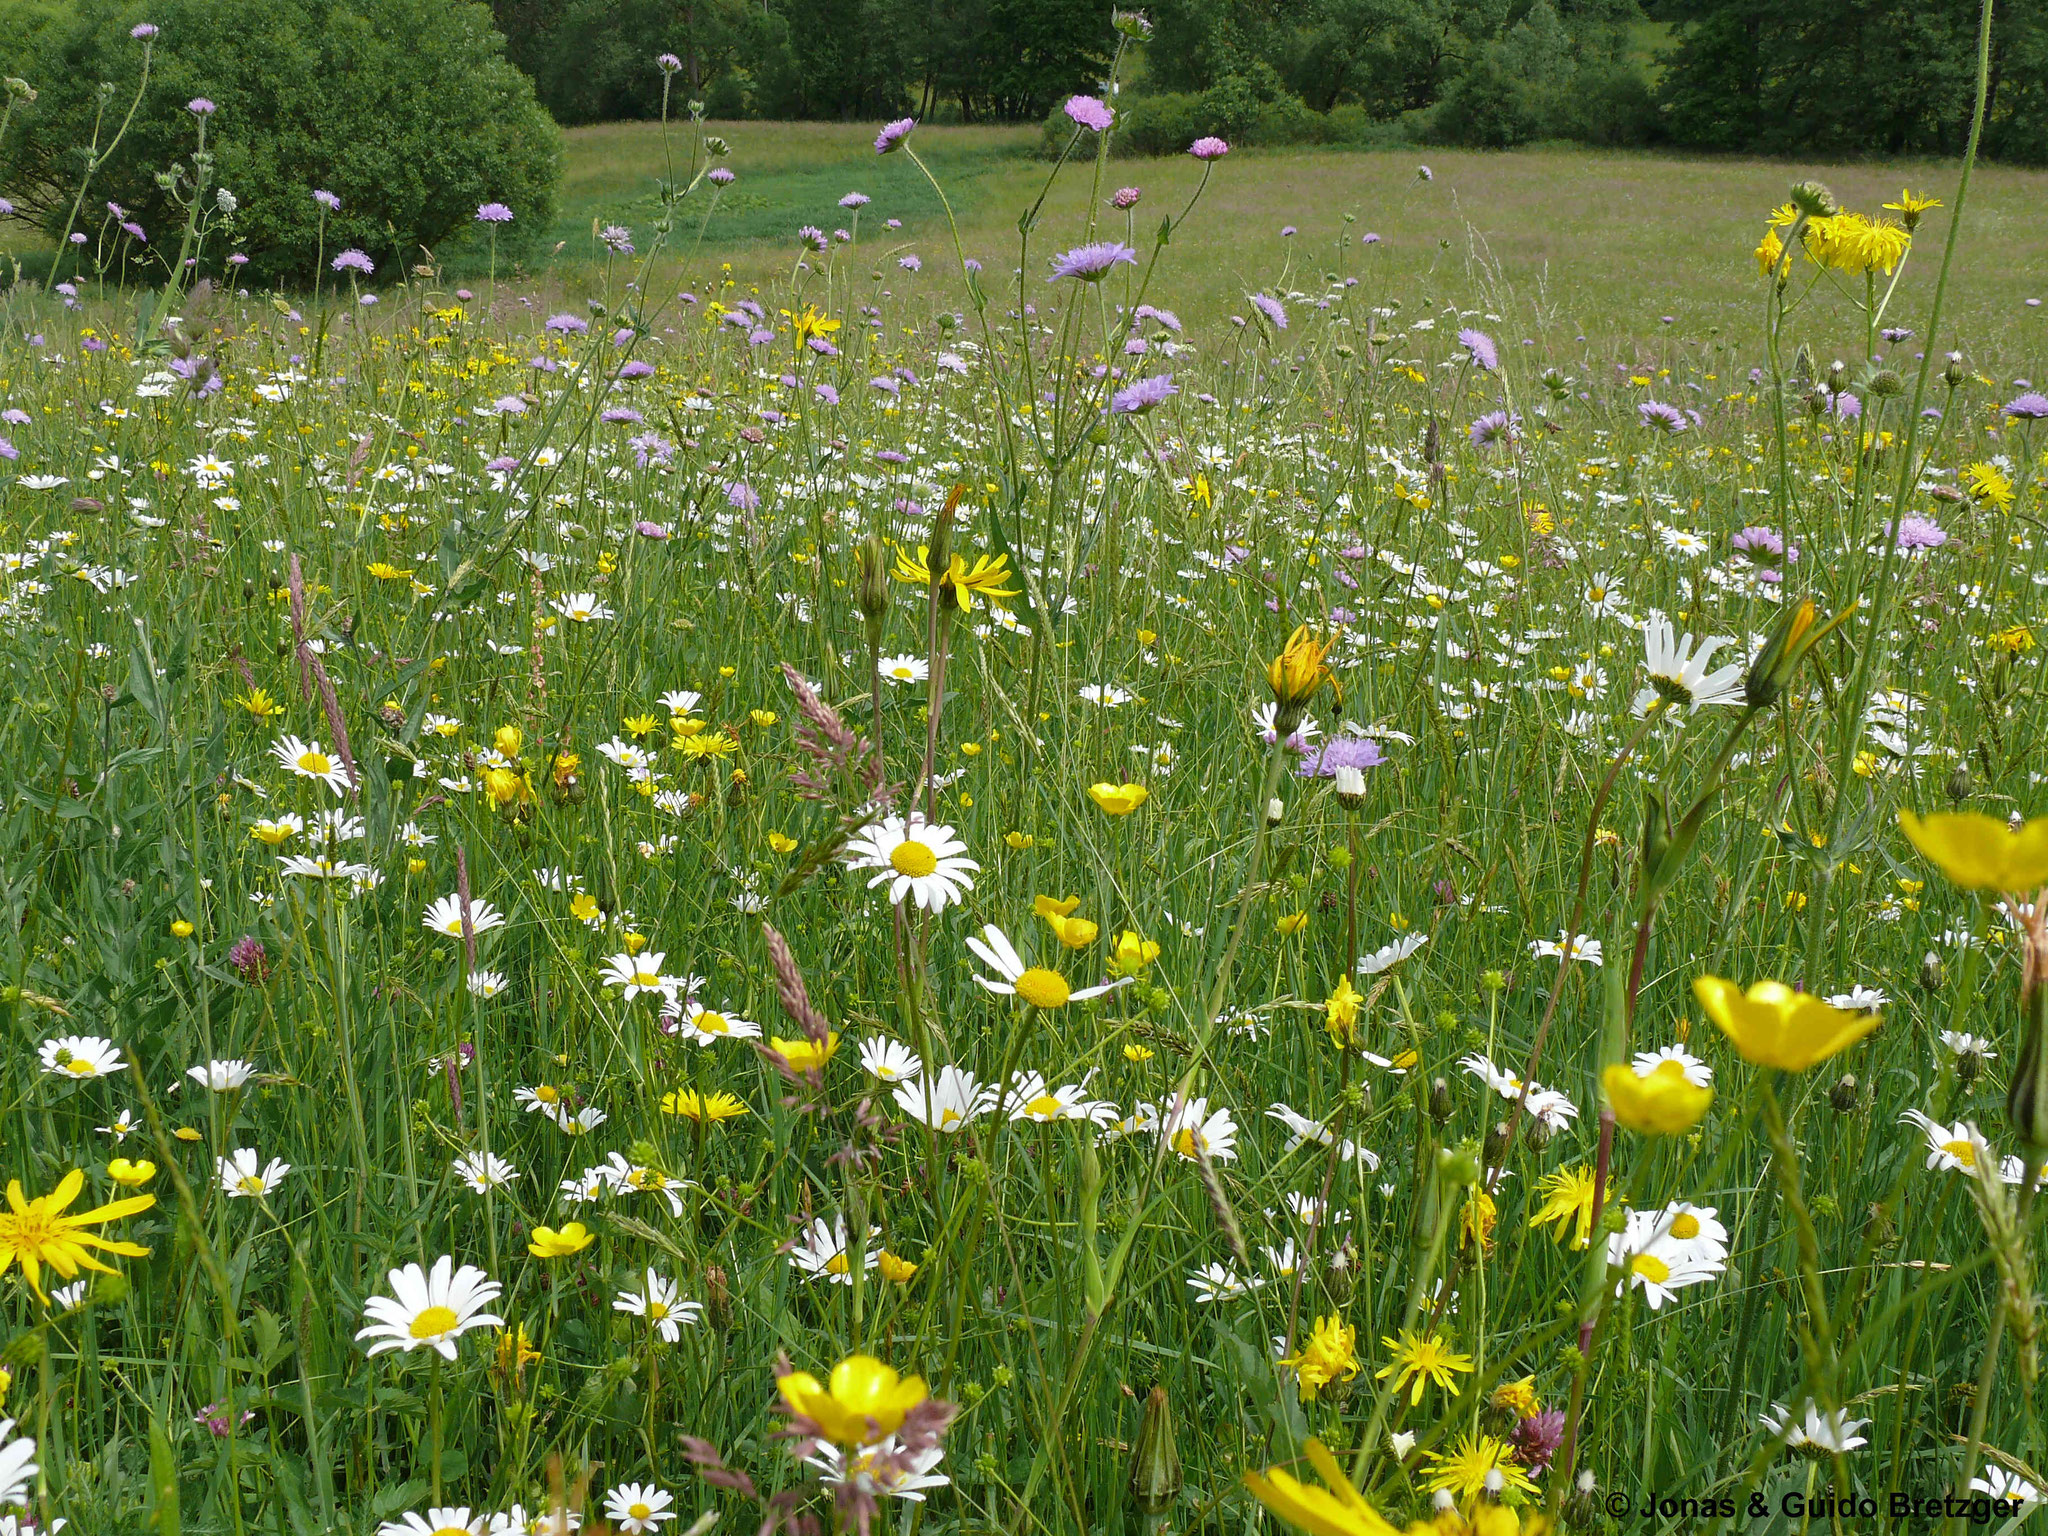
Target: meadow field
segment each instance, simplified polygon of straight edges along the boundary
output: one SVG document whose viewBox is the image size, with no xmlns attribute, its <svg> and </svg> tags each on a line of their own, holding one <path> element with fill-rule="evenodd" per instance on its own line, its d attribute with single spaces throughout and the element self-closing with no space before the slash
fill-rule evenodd
<svg viewBox="0 0 2048 1536">
<path fill-rule="evenodd" d="M 0 1061 L 0 1532 L 419 1535 L 704 1531 L 1472 1533 L 2015 1529 L 2036 1523 L 2048 1446 L 2040 1399 L 2040 1178 L 2048 1148 L 2041 479 L 2048 176 L 1980 164 L 1808 166 L 1592 154 L 1245 153 L 1208 140 L 1173 162 L 1110 159 L 1087 127 L 1056 174 L 1027 131 L 686 123 L 579 129 L 547 259 L 393 270 L 331 250 L 318 291 L 20 284 L 0 295 L 0 818 L 7 1053 Z"/>
</svg>

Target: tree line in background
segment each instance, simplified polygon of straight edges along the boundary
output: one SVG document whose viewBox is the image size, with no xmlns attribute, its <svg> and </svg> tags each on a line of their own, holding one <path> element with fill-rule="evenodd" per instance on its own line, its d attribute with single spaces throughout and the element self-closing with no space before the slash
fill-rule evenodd
<svg viewBox="0 0 2048 1536">
<path fill-rule="evenodd" d="M 1794 155 L 1957 153 L 1962 149 L 1974 72 L 1979 0 L 1153 0 L 1142 8 L 1155 27 L 1134 86 L 1121 102 L 1125 150 L 1170 153 L 1204 132 L 1246 143 L 1429 141 L 1500 147 L 1548 139 Z M 905 113 L 965 122 L 1043 120 L 1068 93 L 1097 85 L 1110 39 L 1108 0 L 491 0 L 512 61 L 533 78 L 540 101 L 563 124 L 654 115 L 661 86 L 645 65 L 666 50 L 683 59 L 685 88 L 716 117 L 860 119 Z M 2034 163 L 2048 158 L 2048 0 L 2004 0 L 1994 26 L 1986 152 Z"/>
</svg>

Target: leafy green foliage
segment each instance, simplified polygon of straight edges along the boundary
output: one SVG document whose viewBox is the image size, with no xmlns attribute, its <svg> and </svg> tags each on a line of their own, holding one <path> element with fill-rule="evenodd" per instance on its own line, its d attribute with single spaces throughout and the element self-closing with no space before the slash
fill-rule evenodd
<svg viewBox="0 0 2048 1536">
<path fill-rule="evenodd" d="M 526 78 L 507 62 L 486 8 L 459 0 L 280 0 L 253 8 L 216 0 L 167 0 L 145 7 L 119 0 L 84 0 L 73 7 L 46 11 L 0 45 L 5 72 L 27 78 L 40 93 L 0 147 L 0 184 L 23 211 L 59 230 L 75 198 L 98 119 L 105 143 L 135 97 L 145 50 L 128 29 L 143 18 L 158 24 L 148 89 L 114 155 L 93 177 L 86 211 L 96 225 L 108 200 L 119 204 L 160 242 L 181 222 L 156 180 L 159 171 L 191 160 L 195 128 L 186 101 L 203 96 L 218 105 L 208 130 L 217 178 L 238 200 L 237 246 L 251 256 L 250 275 L 262 279 L 310 276 L 321 250 L 315 188 L 335 192 L 343 206 L 326 221 L 324 252 L 357 245 L 384 267 L 413 260 L 468 230 L 478 204 L 498 200 L 514 208 L 508 239 L 551 218 L 558 171 L 559 139 Z"/>
</svg>

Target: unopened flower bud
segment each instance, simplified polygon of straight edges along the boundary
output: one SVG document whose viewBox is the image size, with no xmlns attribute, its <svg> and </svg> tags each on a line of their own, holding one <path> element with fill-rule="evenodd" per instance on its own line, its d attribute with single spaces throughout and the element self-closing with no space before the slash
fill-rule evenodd
<svg viewBox="0 0 2048 1536">
<path fill-rule="evenodd" d="M 1951 351 L 1947 355 L 1945 365 L 1941 375 L 1944 385 L 1951 390 L 1959 388 L 1967 379 L 1968 373 L 1963 356 L 1960 352 Z"/>
<path fill-rule="evenodd" d="M 1333 777 L 1333 787 L 1337 796 L 1346 809 L 1355 810 L 1363 806 L 1365 795 L 1365 782 L 1361 768 L 1349 765 L 1336 767 Z"/>
<path fill-rule="evenodd" d="M 1278 826 L 1284 818 L 1284 801 L 1277 796 L 1268 800 L 1266 812 L 1267 826 Z"/>
<path fill-rule="evenodd" d="M 1452 1112 L 1452 1099 L 1448 1082 L 1439 1075 L 1432 1081 L 1428 1096 L 1428 1111 L 1432 1119 L 1440 1126 L 1448 1121 Z"/>
<path fill-rule="evenodd" d="M 1893 398 L 1903 395 L 1906 386 L 1901 375 L 1893 369 L 1885 368 L 1878 370 L 1871 375 L 1866 385 L 1867 393 L 1878 398 Z"/>
<path fill-rule="evenodd" d="M 1945 969 L 1939 956 L 1930 950 L 1923 956 L 1918 977 L 1921 987 L 1929 993 L 1936 993 L 1941 989 L 1945 976 Z"/>
<path fill-rule="evenodd" d="M 2044 989 L 2037 973 L 2033 977 L 2035 984 L 2028 997 L 2024 1039 L 2013 1071 L 2007 1097 L 2007 1118 L 2018 1137 L 2037 1153 L 2048 1146 L 2048 1038 L 2048 989 Z M 2035 962 L 2030 955 L 2030 970 Z"/>
<path fill-rule="evenodd" d="M 1509 1127 L 1505 1121 L 1496 1121 L 1487 1134 L 1482 1151 L 1483 1162 L 1489 1168 L 1499 1166 L 1507 1151 L 1509 1142 Z"/>
<path fill-rule="evenodd" d="M 856 599 L 864 618 L 870 645 L 878 645 L 890 602 L 890 556 L 886 543 L 879 535 L 871 534 L 854 549 L 858 577 Z"/>
<path fill-rule="evenodd" d="M 1841 205 L 1826 185 L 1818 181 L 1810 180 L 1795 185 L 1790 191 L 1789 199 L 1797 211 L 1808 218 L 1829 217 L 1839 213 Z"/>
<path fill-rule="evenodd" d="M 1955 1071 L 1958 1084 L 1966 1088 L 1972 1085 L 1980 1074 L 1985 1059 L 1977 1049 L 1968 1049 L 1957 1055 L 1955 1062 Z"/>
<path fill-rule="evenodd" d="M 5 86 L 8 96 L 27 103 L 33 103 L 37 98 L 37 92 L 25 79 L 10 76 L 5 78 Z"/>
<path fill-rule="evenodd" d="M 1183 1475 L 1167 1393 L 1163 1385 L 1154 1385 L 1146 1399 L 1130 1465 L 1127 1490 L 1131 1506 L 1143 1516 L 1164 1515 L 1176 1501 L 1183 1486 Z"/>
<path fill-rule="evenodd" d="M 1959 806 L 1971 792 L 1971 778 L 1967 762 L 1959 759 L 1946 780 L 1945 791 L 1952 803 Z"/>
<path fill-rule="evenodd" d="M 1856 1108 L 1860 1100 L 1860 1087 L 1854 1075 L 1845 1073 L 1829 1090 L 1829 1103 L 1838 1114 L 1848 1114 Z"/>
</svg>

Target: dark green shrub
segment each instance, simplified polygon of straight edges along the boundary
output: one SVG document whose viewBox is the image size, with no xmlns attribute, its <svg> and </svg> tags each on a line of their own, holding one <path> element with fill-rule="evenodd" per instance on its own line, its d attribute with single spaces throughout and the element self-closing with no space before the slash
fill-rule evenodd
<svg viewBox="0 0 2048 1536">
<path fill-rule="evenodd" d="M 133 96 L 144 51 L 129 30 L 143 20 L 159 25 L 147 94 L 117 154 L 94 178 L 84 210 L 102 218 L 107 201 L 121 203 L 159 245 L 175 239 L 182 217 L 157 186 L 156 173 L 178 161 L 190 165 L 195 132 L 187 101 L 203 96 L 218 105 L 208 130 L 218 184 L 231 189 L 239 203 L 234 246 L 251 257 L 246 276 L 257 281 L 305 280 L 316 263 L 316 187 L 339 195 L 342 209 L 327 218 L 325 252 L 359 246 L 386 272 L 470 232 L 478 205 L 496 200 L 512 207 L 516 221 L 501 231 L 500 250 L 543 233 L 553 216 L 560 157 L 559 135 L 524 76 L 508 63 L 485 5 L 456 0 L 76 0 L 0 37 L 0 66 L 31 81 L 41 95 L 0 146 L 0 191 L 55 234 L 71 208 L 103 81 L 111 83 L 115 122 Z M 207 253 L 209 268 L 227 252 L 218 246 Z"/>
</svg>

